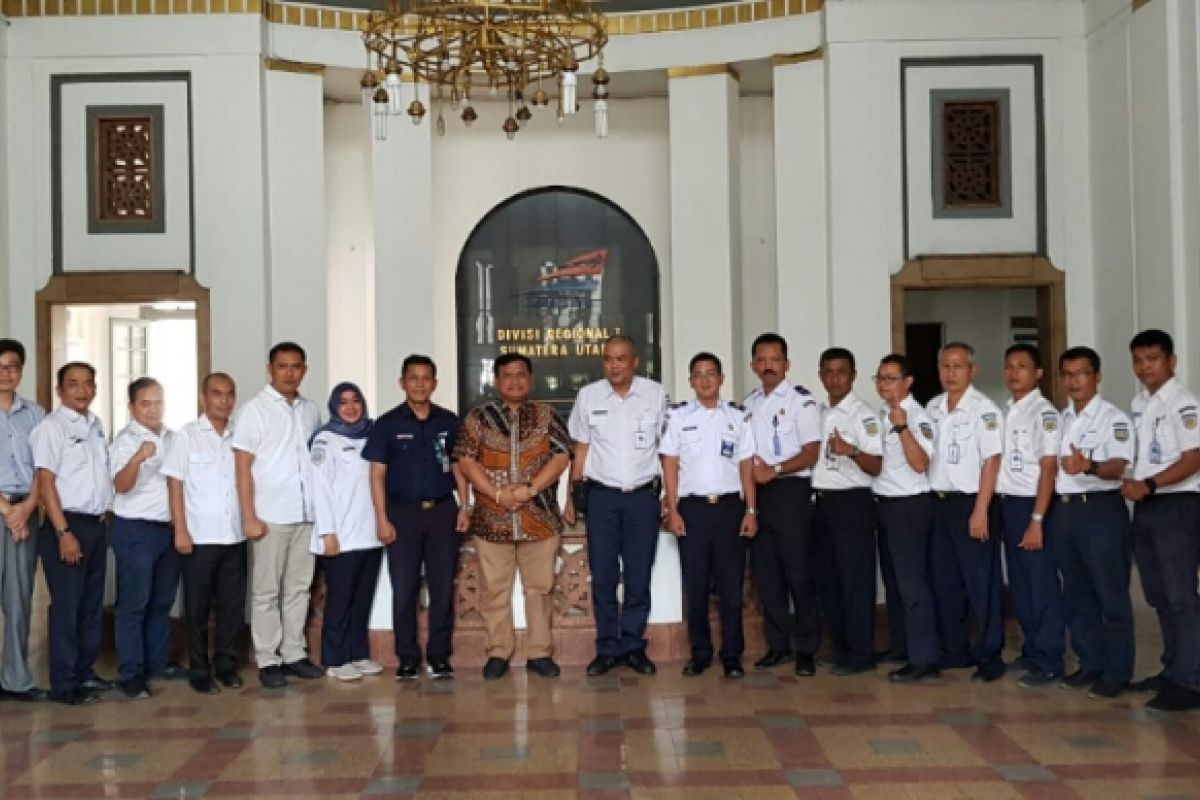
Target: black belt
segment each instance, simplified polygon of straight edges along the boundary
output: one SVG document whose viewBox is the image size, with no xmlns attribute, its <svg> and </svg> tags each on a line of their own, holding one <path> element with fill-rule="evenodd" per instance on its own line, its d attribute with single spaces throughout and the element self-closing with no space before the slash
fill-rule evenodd
<svg viewBox="0 0 1200 800">
<path fill-rule="evenodd" d="M 171 521 L 155 520 L 140 518 L 132 518 L 114 514 L 114 519 L 119 519 L 126 522 L 130 522 L 147 525 L 156 526 L 169 529 L 171 528 Z"/>
<path fill-rule="evenodd" d="M 1105 491 L 1075 493 L 1066 493 L 1058 495 L 1058 500 L 1064 504 L 1079 503 L 1085 504 L 1103 498 L 1115 496 L 1120 493 L 1116 490 L 1107 490 Z"/>
<path fill-rule="evenodd" d="M 24 501 L 29 497 L 29 493 L 0 493 L 0 497 L 3 497 L 8 503 L 19 503 Z"/>
<path fill-rule="evenodd" d="M 98 515 L 71 511 L 64 511 L 64 517 L 73 517 L 98 524 L 104 524 L 108 513 Z"/>
<path fill-rule="evenodd" d="M 610 486 L 594 480 L 588 480 L 592 488 L 597 489 L 601 489 L 626 494 L 630 494 L 648 490 L 652 490 L 656 495 L 661 489 L 661 478 L 655 478 L 650 481 L 641 485 L 631 488 L 626 488 Z"/>
<path fill-rule="evenodd" d="M 878 495 L 874 496 L 877 503 L 885 504 L 911 500 L 928 497 L 930 493 L 928 491 L 911 495 L 890 496 Z"/>
<path fill-rule="evenodd" d="M 714 505 L 730 501 L 742 499 L 740 493 L 734 492 L 735 493 L 704 495 L 689 495 L 681 498 L 681 501 L 694 501 L 698 502 L 703 501 L 710 505 Z"/>
<path fill-rule="evenodd" d="M 391 500 L 390 502 L 394 505 L 407 508 L 415 508 L 424 511 L 430 510 L 443 503 L 453 499 L 453 494 L 448 494 L 437 498 L 401 501 Z"/>
<path fill-rule="evenodd" d="M 939 499 L 975 497 L 978 493 L 970 493 L 958 491 L 934 491 L 934 495 Z"/>
<path fill-rule="evenodd" d="M 861 492 L 870 492 L 869 487 L 852 487 L 844 489 L 816 489 L 814 492 L 816 497 L 831 496 L 843 496 L 850 493 Z"/>
</svg>

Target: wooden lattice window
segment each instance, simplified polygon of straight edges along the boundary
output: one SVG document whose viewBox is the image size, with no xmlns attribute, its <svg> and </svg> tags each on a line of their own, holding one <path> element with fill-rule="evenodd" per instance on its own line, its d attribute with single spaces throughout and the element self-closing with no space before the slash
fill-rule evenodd
<svg viewBox="0 0 1200 800">
<path fill-rule="evenodd" d="M 1003 180 L 1001 143 L 1002 139 L 1000 102 L 994 100 L 972 100 L 968 101 L 946 101 L 942 106 L 942 132 L 941 167 L 942 203 L 944 208 L 974 209 L 1001 206 L 1003 202 L 1001 188 Z"/>
<path fill-rule="evenodd" d="M 95 184 L 98 195 L 96 208 L 99 221 L 107 223 L 135 222 L 142 223 L 155 221 L 159 212 L 155 202 L 156 164 L 156 133 L 153 116 L 142 116 L 101 117 L 96 120 L 95 142 L 97 150 L 95 164 L 98 171 Z"/>
</svg>

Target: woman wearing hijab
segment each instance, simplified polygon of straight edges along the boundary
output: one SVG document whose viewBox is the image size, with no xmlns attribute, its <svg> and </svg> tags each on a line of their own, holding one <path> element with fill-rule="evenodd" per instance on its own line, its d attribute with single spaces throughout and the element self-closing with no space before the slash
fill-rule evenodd
<svg viewBox="0 0 1200 800">
<path fill-rule="evenodd" d="M 369 658 L 368 635 L 369 617 L 381 566 L 382 546 L 377 536 L 369 479 L 370 463 L 360 456 L 372 426 L 363 394 L 354 383 L 342 382 L 333 389 L 329 401 L 330 421 L 316 432 L 310 447 L 314 474 L 316 523 L 313 529 L 312 552 L 318 556 L 325 575 L 326 593 L 322 631 L 322 662 L 328 676 L 346 682 L 381 673 L 383 667 Z"/>
</svg>

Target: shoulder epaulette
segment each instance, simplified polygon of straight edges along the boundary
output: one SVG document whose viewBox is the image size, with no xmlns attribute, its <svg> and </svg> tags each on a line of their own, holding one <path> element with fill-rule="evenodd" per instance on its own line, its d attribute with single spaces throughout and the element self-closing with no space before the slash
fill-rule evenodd
<svg viewBox="0 0 1200 800">
<path fill-rule="evenodd" d="M 742 404 L 735 401 L 728 401 L 728 405 L 740 411 L 745 411 L 745 406 Z"/>
<path fill-rule="evenodd" d="M 812 395 L 806 388 L 798 384 L 793 387 L 796 392 L 801 395 Z"/>
<path fill-rule="evenodd" d="M 682 408 L 688 405 L 688 401 L 680 401 L 669 406 L 670 410 L 674 410 Z"/>
</svg>

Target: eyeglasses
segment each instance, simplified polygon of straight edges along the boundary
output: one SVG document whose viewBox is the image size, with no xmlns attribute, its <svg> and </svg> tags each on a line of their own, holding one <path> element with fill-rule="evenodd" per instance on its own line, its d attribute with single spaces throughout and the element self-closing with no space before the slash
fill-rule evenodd
<svg viewBox="0 0 1200 800">
<path fill-rule="evenodd" d="M 893 384 L 902 381 L 905 376 L 899 375 L 873 375 L 872 380 L 876 383 Z"/>
<path fill-rule="evenodd" d="M 0 372 L 18 373 L 22 371 L 24 365 L 18 364 L 0 364 Z"/>
</svg>

